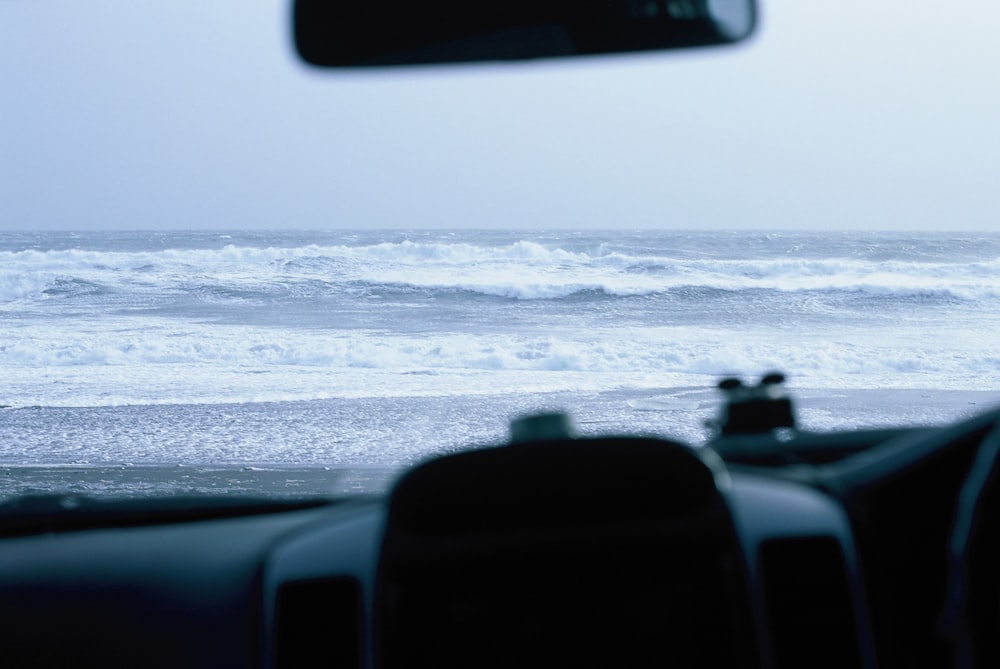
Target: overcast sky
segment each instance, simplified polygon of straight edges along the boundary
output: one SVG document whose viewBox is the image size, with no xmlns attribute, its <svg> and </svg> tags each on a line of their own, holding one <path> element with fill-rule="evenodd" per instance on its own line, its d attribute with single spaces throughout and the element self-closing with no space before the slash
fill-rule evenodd
<svg viewBox="0 0 1000 669">
<path fill-rule="evenodd" d="M 1000 229 L 1000 2 L 968 0 L 763 0 L 761 28 L 748 45 L 734 48 L 545 64 L 465 67 L 381 73 L 317 73 L 297 64 L 290 44 L 287 1 L 254 0 L 0 0 L 0 229 L 489 227 L 642 228 Z"/>
</svg>

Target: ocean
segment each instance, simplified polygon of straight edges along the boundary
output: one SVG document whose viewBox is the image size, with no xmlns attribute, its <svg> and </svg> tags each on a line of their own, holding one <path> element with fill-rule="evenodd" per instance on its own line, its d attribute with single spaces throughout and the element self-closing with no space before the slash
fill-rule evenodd
<svg viewBox="0 0 1000 669">
<path fill-rule="evenodd" d="M 716 381 L 731 374 L 753 379 L 773 369 L 786 373 L 803 428 L 820 430 L 953 420 L 982 409 L 1000 390 L 1000 234 L 822 232 L 526 231 L 284 231 L 0 232 L 0 466 L 81 465 L 401 466 L 438 452 L 504 441 L 511 418 L 541 410 L 566 410 L 582 433 L 660 434 L 699 444 L 717 407 Z"/>
</svg>

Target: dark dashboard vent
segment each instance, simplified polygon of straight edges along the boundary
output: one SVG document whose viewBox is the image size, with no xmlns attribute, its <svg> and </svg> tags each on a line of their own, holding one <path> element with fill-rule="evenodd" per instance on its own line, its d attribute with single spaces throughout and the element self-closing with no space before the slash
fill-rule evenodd
<svg viewBox="0 0 1000 669">
<path fill-rule="evenodd" d="M 356 668 L 361 666 L 362 647 L 361 596 L 359 583 L 353 578 L 334 578 L 285 583 L 278 590 L 276 620 L 276 657 L 275 666 L 279 669 L 289 669 L 301 667 Z"/>
<path fill-rule="evenodd" d="M 861 658 L 853 599 L 841 547 L 833 537 L 808 538 L 775 540 L 763 543 L 760 550 L 760 566 L 775 669 L 788 669 L 805 667 L 846 669 L 861 666 Z"/>
</svg>

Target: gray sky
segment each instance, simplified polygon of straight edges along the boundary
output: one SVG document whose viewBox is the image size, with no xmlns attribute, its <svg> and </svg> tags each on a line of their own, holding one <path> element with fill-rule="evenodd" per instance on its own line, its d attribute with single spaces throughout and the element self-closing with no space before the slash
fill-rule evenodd
<svg viewBox="0 0 1000 669">
<path fill-rule="evenodd" d="M 39 229 L 318 227 L 532 227 L 918 229 L 1000 229 L 1000 3 L 977 0 L 764 0 L 759 33 L 746 47 L 569 62 L 366 73 L 316 73 L 297 64 L 290 48 L 287 1 L 205 0 L 6 0 L 0 3 L 0 230 Z"/>
</svg>

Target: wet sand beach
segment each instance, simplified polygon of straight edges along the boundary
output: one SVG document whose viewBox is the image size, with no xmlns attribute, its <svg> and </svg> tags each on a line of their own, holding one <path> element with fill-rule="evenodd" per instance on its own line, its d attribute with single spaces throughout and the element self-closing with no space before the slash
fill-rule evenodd
<svg viewBox="0 0 1000 669">
<path fill-rule="evenodd" d="M 666 388 L 654 391 L 621 390 L 590 394 L 554 393 L 538 396 L 493 395 L 463 398 L 426 398 L 347 400 L 229 405 L 181 405 L 81 408 L 16 408 L 0 410 L 4 438 L 0 444 L 0 498 L 29 494 L 65 494 L 133 496 L 184 494 L 219 494 L 285 496 L 382 492 L 390 484 L 396 471 L 429 456 L 472 446 L 499 444 L 506 440 L 509 418 L 539 410 L 568 410 L 579 434 L 655 434 L 699 445 L 710 435 L 704 424 L 718 412 L 719 396 L 713 388 Z M 972 391 L 793 389 L 801 429 L 816 431 L 909 425 L 939 425 L 967 418 L 1000 405 L 1000 393 Z"/>
</svg>

